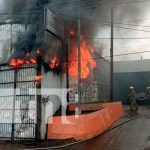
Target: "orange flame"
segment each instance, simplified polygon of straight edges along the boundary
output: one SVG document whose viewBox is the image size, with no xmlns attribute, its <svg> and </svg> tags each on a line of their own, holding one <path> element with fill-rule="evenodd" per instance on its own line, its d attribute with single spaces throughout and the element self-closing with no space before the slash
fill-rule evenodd
<svg viewBox="0 0 150 150">
<path fill-rule="evenodd" d="M 9 64 L 10 66 L 15 67 L 17 66 L 17 60 L 13 59 L 9 62 Z"/>
<path fill-rule="evenodd" d="M 35 58 L 31 58 L 30 61 L 32 64 L 36 64 L 37 62 Z"/>
<path fill-rule="evenodd" d="M 24 64 L 24 60 L 22 59 L 12 59 L 9 63 L 10 66 L 12 67 L 16 67 L 20 66 Z"/>
<path fill-rule="evenodd" d="M 43 75 L 38 75 L 36 76 L 35 77 L 35 81 L 41 81 L 43 77 L 41 76 Z"/>
<path fill-rule="evenodd" d="M 51 69 L 57 68 L 59 64 L 55 55 L 50 61 L 49 66 Z"/>
<path fill-rule="evenodd" d="M 24 59 L 20 58 L 12 59 L 10 60 L 9 65 L 12 67 L 19 67 L 25 64 L 29 65 L 30 64 L 36 64 L 37 63 L 36 58 L 33 58 L 29 59 L 30 53 L 31 52 L 27 52 L 25 55 L 25 58 Z M 36 55 L 40 55 L 41 53 L 39 47 L 36 51 Z"/>
<path fill-rule="evenodd" d="M 81 57 L 81 78 L 83 79 L 87 78 L 90 72 L 90 68 L 94 68 L 96 67 L 96 63 L 93 59 L 89 51 L 91 50 L 88 46 L 86 41 L 83 37 L 81 40 L 81 47 L 80 49 L 81 55 L 80 59 Z M 75 46 L 71 49 L 71 53 L 69 55 L 70 59 L 71 58 L 69 66 L 69 72 L 70 76 L 76 77 L 77 79 L 78 75 L 78 50 L 77 46 Z"/>
<path fill-rule="evenodd" d="M 17 59 L 17 65 L 20 66 L 24 64 L 24 60 L 22 59 Z"/>
</svg>

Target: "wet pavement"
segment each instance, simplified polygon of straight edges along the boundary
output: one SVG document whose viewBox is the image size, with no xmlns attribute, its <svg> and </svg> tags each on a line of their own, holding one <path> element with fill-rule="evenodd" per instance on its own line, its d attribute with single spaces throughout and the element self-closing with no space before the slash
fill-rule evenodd
<svg viewBox="0 0 150 150">
<path fill-rule="evenodd" d="M 62 149 L 67 150 L 150 150 L 150 107 L 146 106 L 147 107 L 141 106 L 138 111 L 134 113 L 130 113 L 130 111 L 128 111 L 128 107 L 126 107 L 126 112 L 124 116 L 118 121 L 113 125 L 118 127 L 103 134 L 85 142 L 78 144 L 76 144 Z M 125 122 L 127 123 L 123 124 L 121 123 Z M 117 126 L 120 124 L 122 124 L 123 125 Z M 146 115 L 143 117 L 141 116 Z"/>
<path fill-rule="evenodd" d="M 150 107 L 146 106 L 140 106 L 137 112 L 130 113 L 129 108 L 130 107 L 125 107 L 125 115 L 120 119 L 113 125 L 112 129 L 105 133 L 94 138 L 78 144 L 76 144 L 66 147 L 59 149 L 60 150 L 150 150 Z M 5 142 L 0 142 L 0 150 L 17 150 L 25 148 L 26 147 L 22 146 L 21 147 L 16 144 L 12 144 Z M 44 142 L 43 147 L 47 147 L 52 146 L 56 146 L 60 145 L 60 142 L 56 142 L 52 141 L 54 142 L 47 142 L 44 146 Z M 42 147 L 42 146 L 41 144 L 40 147 Z M 42 148 L 39 149 L 42 150 Z"/>
</svg>

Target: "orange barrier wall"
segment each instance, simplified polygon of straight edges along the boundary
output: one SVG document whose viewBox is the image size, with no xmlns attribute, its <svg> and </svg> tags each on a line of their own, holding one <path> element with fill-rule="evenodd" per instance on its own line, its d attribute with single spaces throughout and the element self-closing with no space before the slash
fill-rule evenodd
<svg viewBox="0 0 150 150">
<path fill-rule="evenodd" d="M 75 116 L 67 116 L 66 119 L 71 123 L 62 123 L 62 119 L 65 119 L 65 117 L 63 116 L 49 117 L 48 130 L 48 139 L 64 139 L 73 138 L 76 140 L 83 140 L 91 138 L 103 132 L 111 126 L 117 119 L 123 115 L 123 108 L 121 103 L 119 102 L 115 102 L 117 103 L 110 103 L 102 104 L 103 109 L 93 112 L 94 113 L 79 115 L 78 119 L 77 117 L 76 119 Z M 53 123 L 50 123 L 51 119 L 53 119 Z"/>
</svg>

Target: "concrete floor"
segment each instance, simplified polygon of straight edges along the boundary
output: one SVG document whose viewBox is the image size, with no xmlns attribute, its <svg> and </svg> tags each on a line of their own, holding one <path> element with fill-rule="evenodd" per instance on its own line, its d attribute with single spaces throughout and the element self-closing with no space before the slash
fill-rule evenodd
<svg viewBox="0 0 150 150">
<path fill-rule="evenodd" d="M 114 124 L 113 126 L 116 126 L 124 122 L 132 119 L 137 117 L 140 117 L 128 122 L 112 130 L 85 142 L 84 142 L 70 146 L 63 148 L 59 149 L 62 150 L 150 150 L 150 107 L 146 106 L 140 106 L 137 112 L 131 113 L 130 114 L 129 107 L 125 107 L 125 115 Z M 1 143 L 0 141 L 0 150 L 18 150 L 22 148 L 16 148 L 18 147 L 17 145 L 13 145 L 6 143 Z M 147 116 L 141 117 L 138 116 L 142 116 L 145 115 Z M 49 145 L 48 143 L 47 147 Z"/>
</svg>

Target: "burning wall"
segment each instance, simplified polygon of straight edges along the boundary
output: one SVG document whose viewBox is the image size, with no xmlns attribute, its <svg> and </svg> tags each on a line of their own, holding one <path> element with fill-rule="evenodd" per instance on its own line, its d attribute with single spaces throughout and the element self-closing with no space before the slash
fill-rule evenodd
<svg viewBox="0 0 150 150">
<path fill-rule="evenodd" d="M 81 63 L 81 78 L 83 79 L 87 78 L 90 72 L 90 70 L 96 67 L 96 63 L 92 57 L 93 56 L 89 53 L 91 53 L 91 49 L 89 48 L 91 48 L 88 44 L 85 38 L 83 36 L 81 39 L 81 44 L 80 49 L 81 53 L 80 53 L 81 55 L 80 59 Z M 78 78 L 78 52 L 77 43 L 73 43 L 70 48 L 69 57 L 69 75 L 73 77 Z"/>
<path fill-rule="evenodd" d="M 95 44 L 93 40 L 87 40 L 89 39 L 85 37 L 87 36 L 82 36 L 81 39 L 81 87 L 80 85 L 81 91 L 81 102 L 85 102 L 104 101 L 109 100 L 109 96 L 110 74 L 110 64 L 108 59 L 108 61 L 103 58 L 102 59 L 102 54 L 103 46 L 97 46 L 97 42 Z M 69 57 L 69 66 L 70 84 L 70 88 L 72 88 L 71 92 L 70 93 L 70 99 L 71 101 L 75 101 L 75 95 L 78 94 L 77 88 L 78 88 L 78 61 L 78 49 L 76 40 L 76 36 L 75 32 L 71 29 L 70 35 L 72 39 L 71 38 L 71 43 Z M 88 92 L 89 93 L 91 94 L 89 96 Z"/>
<path fill-rule="evenodd" d="M 109 101 L 110 97 L 110 63 L 109 61 L 104 59 L 105 58 L 100 58 L 102 59 L 96 59 L 96 61 L 97 67 L 95 68 L 94 69 L 86 79 L 82 79 L 81 86 L 80 84 L 81 92 L 81 101 L 82 103 L 87 102 L 98 102 Z M 70 88 L 73 90 L 71 90 L 69 95 L 70 97 L 70 101 L 76 102 L 75 101 L 75 95 L 78 94 L 78 86 L 76 80 L 70 80 Z M 97 57 L 100 55 L 95 52 L 94 51 L 94 56 Z"/>
</svg>

